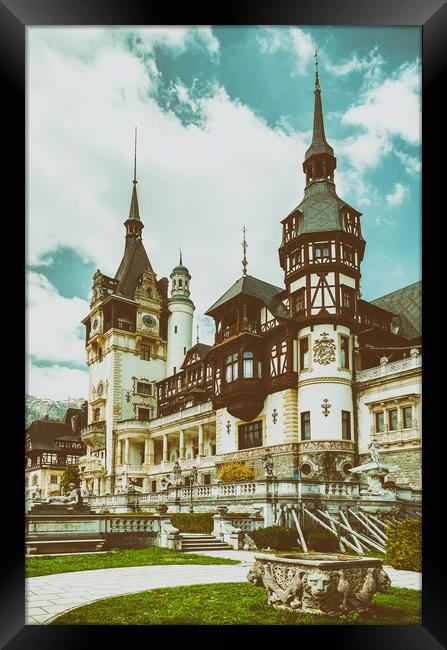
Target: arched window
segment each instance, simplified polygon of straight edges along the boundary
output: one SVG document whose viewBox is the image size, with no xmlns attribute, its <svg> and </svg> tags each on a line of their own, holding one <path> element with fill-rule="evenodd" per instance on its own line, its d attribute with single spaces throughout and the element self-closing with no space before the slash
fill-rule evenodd
<svg viewBox="0 0 447 650">
<path fill-rule="evenodd" d="M 244 351 L 243 354 L 243 377 L 246 378 L 253 378 L 253 353 L 250 351 Z"/>
<path fill-rule="evenodd" d="M 182 279 L 179 279 L 179 288 L 183 287 L 182 286 Z"/>
</svg>

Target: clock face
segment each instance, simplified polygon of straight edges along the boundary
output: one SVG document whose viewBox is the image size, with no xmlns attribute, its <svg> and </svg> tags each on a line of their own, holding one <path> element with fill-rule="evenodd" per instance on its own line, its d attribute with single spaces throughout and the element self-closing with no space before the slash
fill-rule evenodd
<svg viewBox="0 0 447 650">
<path fill-rule="evenodd" d="M 95 318 L 93 321 L 92 326 L 93 330 L 95 330 L 97 328 L 98 324 L 98 318 Z"/>
<path fill-rule="evenodd" d="M 102 396 L 104 389 L 104 387 L 102 383 L 101 382 L 98 386 L 97 392 L 98 396 Z"/>
<path fill-rule="evenodd" d="M 149 314 L 144 314 L 142 318 L 142 321 L 144 325 L 150 328 L 153 328 L 157 326 L 157 319 L 153 316 Z"/>
</svg>

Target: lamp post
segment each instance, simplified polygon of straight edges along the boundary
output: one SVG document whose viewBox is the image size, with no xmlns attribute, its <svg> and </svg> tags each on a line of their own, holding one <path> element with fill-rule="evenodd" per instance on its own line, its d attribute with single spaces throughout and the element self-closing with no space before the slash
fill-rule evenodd
<svg viewBox="0 0 447 650">
<path fill-rule="evenodd" d="M 198 471 L 196 466 L 192 466 L 191 471 L 189 476 L 190 486 L 190 513 L 194 513 L 193 504 L 193 488 L 196 483 L 197 483 Z"/>
</svg>

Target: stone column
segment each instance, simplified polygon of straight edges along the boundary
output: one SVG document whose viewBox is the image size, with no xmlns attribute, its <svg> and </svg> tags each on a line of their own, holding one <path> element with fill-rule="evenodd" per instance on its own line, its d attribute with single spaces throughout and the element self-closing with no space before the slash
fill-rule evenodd
<svg viewBox="0 0 447 650">
<path fill-rule="evenodd" d="M 198 455 L 200 456 L 204 456 L 203 433 L 203 425 L 199 425 L 198 430 Z"/>
<path fill-rule="evenodd" d="M 162 457 L 163 463 L 167 463 L 168 461 L 168 434 L 164 434 L 163 437 L 163 455 Z"/>
<path fill-rule="evenodd" d="M 184 435 L 184 431 L 180 429 L 179 436 L 179 460 L 181 460 L 181 461 L 185 459 L 185 450 Z"/>
<path fill-rule="evenodd" d="M 148 477 L 144 477 L 143 480 L 143 492 L 145 493 L 149 493 L 150 478 Z"/>
<path fill-rule="evenodd" d="M 154 439 L 150 438 L 149 437 L 148 444 L 148 451 L 149 449 L 148 456 L 148 462 L 149 466 L 154 464 L 155 456 L 155 446 Z"/>
<path fill-rule="evenodd" d="M 124 464 L 129 464 L 129 438 L 125 438 L 124 449 Z"/>
<path fill-rule="evenodd" d="M 144 442 L 144 463 L 145 465 L 149 465 L 150 462 L 149 457 L 150 453 L 149 448 L 149 438 L 146 438 Z"/>
<path fill-rule="evenodd" d="M 119 440 L 117 442 L 117 459 L 116 463 L 117 465 L 121 465 L 122 463 L 122 442 L 123 441 Z"/>
</svg>

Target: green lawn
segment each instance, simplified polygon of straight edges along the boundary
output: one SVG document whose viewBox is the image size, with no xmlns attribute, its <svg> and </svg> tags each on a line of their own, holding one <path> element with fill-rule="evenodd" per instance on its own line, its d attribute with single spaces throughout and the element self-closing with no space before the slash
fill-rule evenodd
<svg viewBox="0 0 447 650">
<path fill-rule="evenodd" d="M 221 564 L 239 564 L 239 561 L 180 552 L 157 547 L 142 549 L 116 550 L 103 554 L 79 555 L 68 555 L 57 557 L 27 557 L 25 564 L 26 577 L 33 577 L 59 573 L 122 567 L 177 564 L 212 565 Z"/>
<path fill-rule="evenodd" d="M 400 624 L 404 625 L 421 623 L 421 591 L 399 588 L 391 588 L 388 594 L 377 594 L 373 600 L 373 606 L 369 613 L 362 615 L 352 614 L 345 617 L 333 617 L 304 614 L 297 614 L 276 610 L 267 605 L 267 595 L 264 588 L 256 587 L 249 583 L 238 583 L 199 585 L 160 589 L 101 600 L 78 608 L 59 617 L 52 623 L 58 625 L 158 625 L 192 624 L 197 625 L 256 625 L 357 624 L 377 625 Z"/>
</svg>

